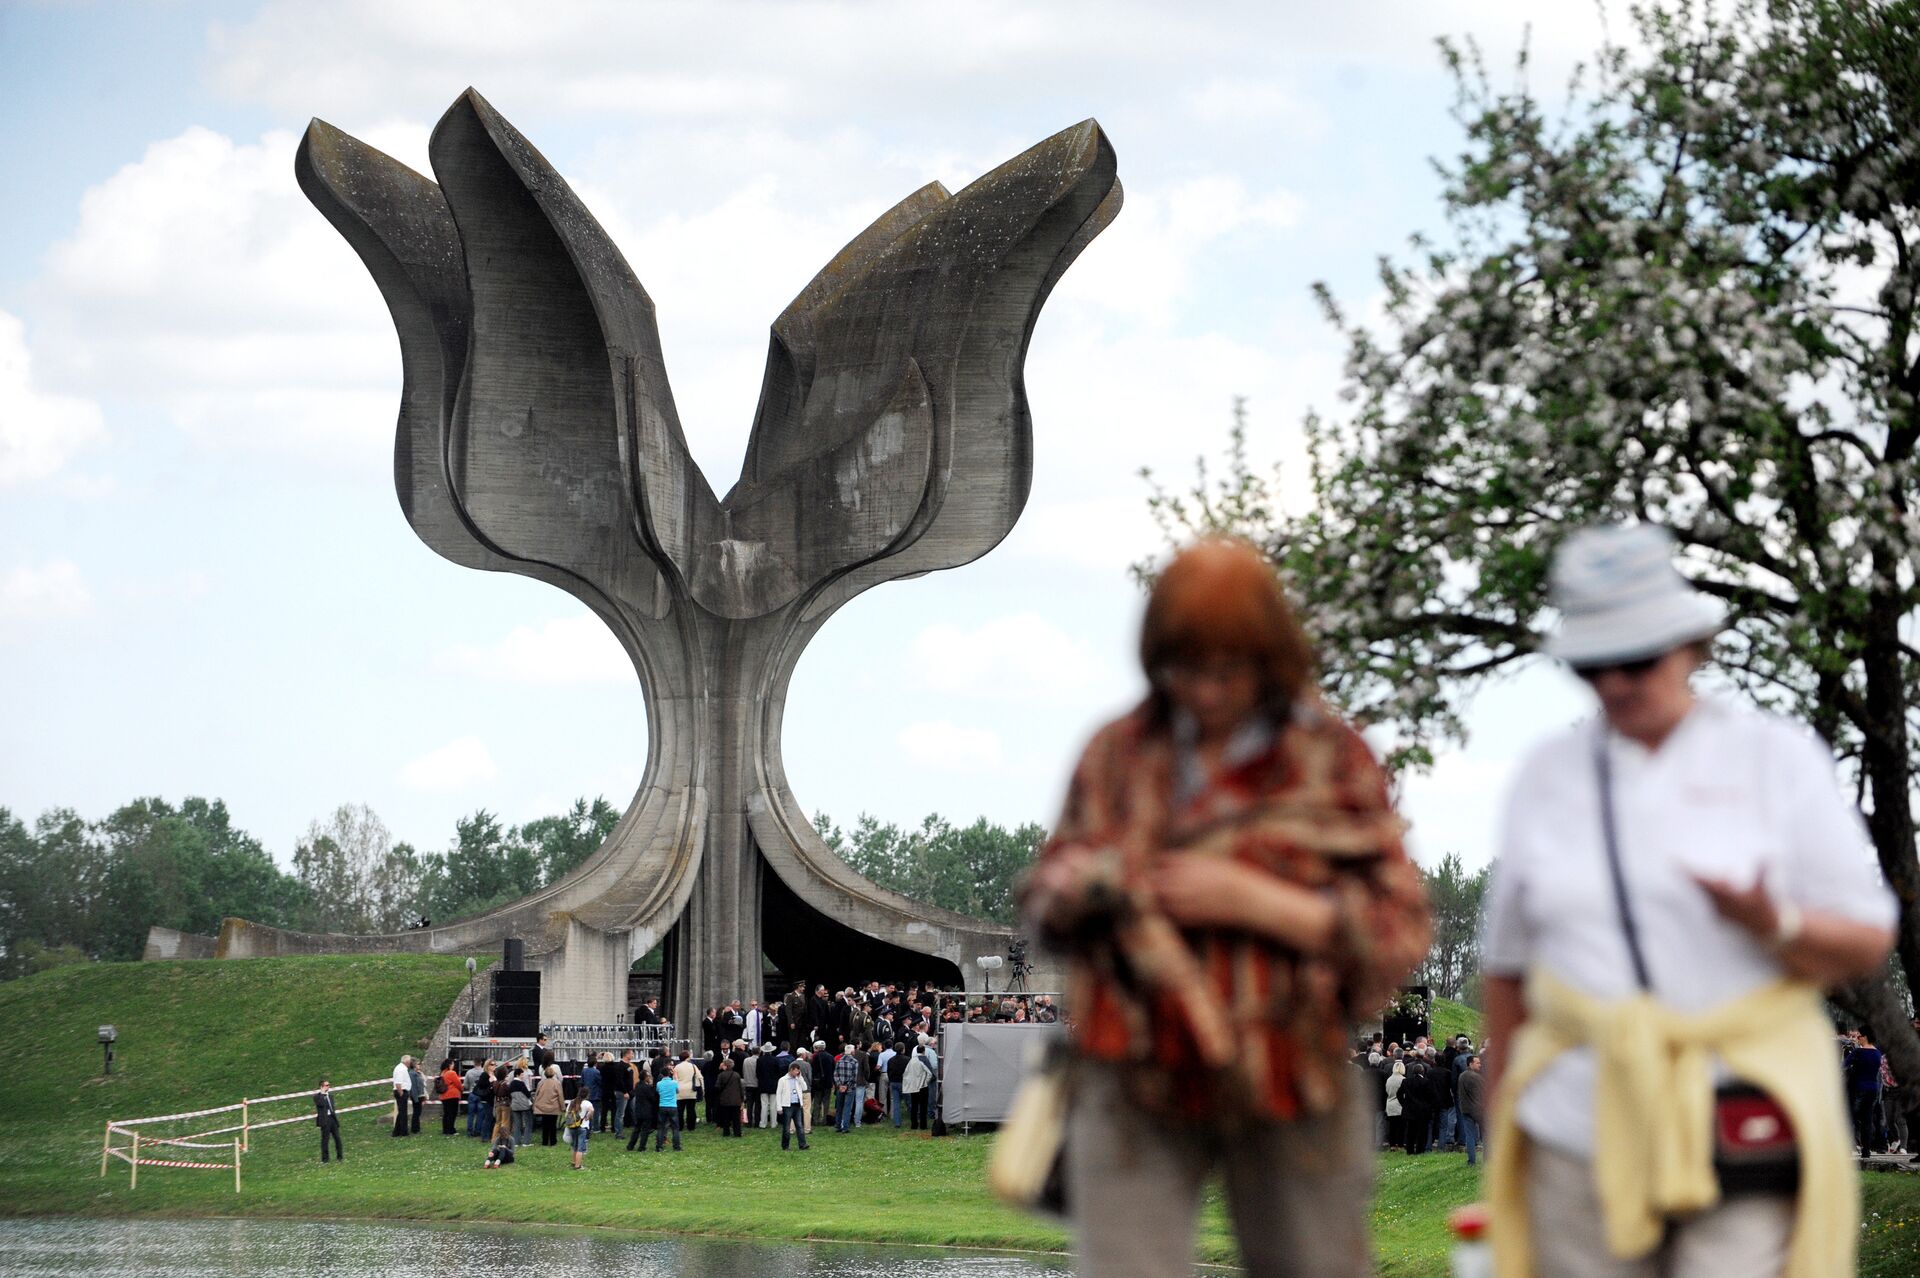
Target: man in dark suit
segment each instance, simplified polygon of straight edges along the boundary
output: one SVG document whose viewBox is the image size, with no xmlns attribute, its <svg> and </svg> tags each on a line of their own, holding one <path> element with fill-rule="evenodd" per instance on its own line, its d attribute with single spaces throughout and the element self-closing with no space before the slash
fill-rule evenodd
<svg viewBox="0 0 1920 1278">
<path fill-rule="evenodd" d="M 331 1139 L 334 1156 L 343 1161 L 344 1157 L 341 1141 L 338 1113 L 330 1091 L 330 1081 L 326 1078 L 321 1078 L 318 1091 L 312 1096 L 316 1107 L 316 1125 L 319 1129 L 321 1160 L 324 1164 L 329 1161 L 329 1139 Z"/>
<path fill-rule="evenodd" d="M 822 984 L 816 987 L 814 995 L 808 1002 L 806 1016 L 802 1023 L 803 1031 L 802 1040 L 809 1036 L 815 1038 L 826 1037 L 837 1028 L 844 1038 L 844 1026 L 833 1025 L 833 1006 L 826 986 Z"/>
<path fill-rule="evenodd" d="M 663 1019 L 659 1010 L 659 999 L 655 997 L 646 1000 L 638 1010 L 638 1017 L 641 1024 L 661 1024 Z"/>
<path fill-rule="evenodd" d="M 808 1020 L 808 1000 L 805 993 L 805 986 L 802 982 L 796 984 L 783 1001 L 782 1007 L 784 1022 L 780 1030 L 780 1037 L 792 1039 L 796 1036 L 804 1038 Z"/>
</svg>

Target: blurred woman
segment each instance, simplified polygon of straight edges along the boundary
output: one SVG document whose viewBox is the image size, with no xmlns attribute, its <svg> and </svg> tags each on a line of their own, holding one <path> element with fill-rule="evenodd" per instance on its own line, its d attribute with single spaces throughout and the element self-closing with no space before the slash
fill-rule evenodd
<svg viewBox="0 0 1920 1278">
<path fill-rule="evenodd" d="M 442 1062 L 439 1078 L 439 1096 L 442 1107 L 442 1124 L 443 1134 L 449 1136 L 456 1135 L 456 1121 L 462 1106 L 462 1076 L 455 1066 L 453 1059 L 449 1057 Z"/>
<path fill-rule="evenodd" d="M 1346 1058 L 1352 1024 L 1377 1012 L 1425 954 L 1430 926 L 1419 874 L 1403 849 L 1384 774 L 1360 736 L 1326 709 L 1313 688 L 1311 648 L 1269 564 L 1245 543 L 1209 539 L 1180 552 L 1158 577 L 1147 606 L 1140 651 L 1150 693 L 1137 709 L 1098 732 L 1075 769 L 1062 816 L 1022 894 L 1027 923 L 1070 959 L 1076 1069 L 1067 1143 L 1068 1194 L 1082 1271 L 1091 1278 L 1187 1272 L 1202 1184 L 1213 1169 L 1223 1173 L 1243 1265 L 1250 1274 L 1361 1277 L 1372 1272 L 1367 1230 L 1371 1121 Z"/>
<path fill-rule="evenodd" d="M 580 1170 L 587 1150 L 594 1123 L 595 1107 L 591 1099 L 583 1093 L 567 1102 L 563 1115 L 563 1125 L 568 1134 L 568 1142 L 572 1152 L 571 1169 Z"/>
<path fill-rule="evenodd" d="M 483 1063 L 477 1079 L 471 1081 L 469 1095 L 469 1134 L 491 1140 L 494 1108 L 493 1072 L 496 1064 L 490 1059 Z"/>
<path fill-rule="evenodd" d="M 533 1093 L 532 1112 L 537 1119 L 540 1129 L 540 1145 L 550 1147 L 557 1144 L 557 1124 L 564 1107 L 564 1087 L 557 1064 L 548 1064 Z"/>
<path fill-rule="evenodd" d="M 1801 726 L 1691 689 L 1725 609 L 1676 571 L 1672 538 L 1648 525 L 1576 531 L 1555 553 L 1549 582 L 1560 623 L 1544 646 L 1592 690 L 1600 714 L 1550 735 L 1515 772 L 1489 891 L 1481 959 L 1493 1053 L 1489 1077 L 1491 1230 L 1500 1275 L 1777 1278 L 1837 1278 L 1854 1273 L 1860 1193 L 1841 1116 L 1839 1069 L 1820 989 L 1873 973 L 1887 956 L 1896 912 L 1855 808 L 1838 784 L 1832 751 Z"/>
<path fill-rule="evenodd" d="M 516 1065 L 509 1082 L 509 1102 L 515 1146 L 526 1147 L 533 1142 L 533 1091 L 535 1083 L 528 1059 L 523 1057 Z"/>
<path fill-rule="evenodd" d="M 1404 1144 L 1406 1139 L 1405 1104 L 1401 1097 L 1407 1083 L 1405 1062 L 1397 1059 L 1391 1063 L 1391 1073 L 1387 1079 L 1385 1088 L 1386 1142 L 1389 1146 L 1398 1147 Z"/>
<path fill-rule="evenodd" d="M 511 1084 L 513 1071 L 509 1064 L 503 1063 L 495 1067 L 493 1085 L 494 1111 L 494 1128 L 491 1140 L 496 1144 L 502 1135 L 512 1136 Z"/>
</svg>

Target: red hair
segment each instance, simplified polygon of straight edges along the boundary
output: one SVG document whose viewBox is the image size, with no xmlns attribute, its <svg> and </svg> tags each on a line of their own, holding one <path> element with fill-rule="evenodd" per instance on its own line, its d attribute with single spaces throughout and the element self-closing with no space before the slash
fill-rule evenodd
<svg viewBox="0 0 1920 1278">
<path fill-rule="evenodd" d="M 1169 708 L 1160 685 L 1162 672 L 1169 666 L 1213 654 L 1248 657 L 1260 667 L 1265 702 L 1278 713 L 1297 700 L 1315 673 L 1311 644 L 1271 564 L 1255 547 L 1238 538 L 1210 537 L 1182 549 L 1160 573 L 1149 596 L 1141 637 L 1141 661 L 1154 687 L 1151 700 L 1155 722 L 1164 722 Z"/>
</svg>

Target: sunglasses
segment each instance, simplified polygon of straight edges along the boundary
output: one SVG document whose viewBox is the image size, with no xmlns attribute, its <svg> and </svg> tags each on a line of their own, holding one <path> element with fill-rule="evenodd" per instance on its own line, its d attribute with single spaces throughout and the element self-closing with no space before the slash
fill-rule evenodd
<svg viewBox="0 0 1920 1278">
<path fill-rule="evenodd" d="M 1663 653 L 1628 661 L 1576 665 L 1572 667 L 1574 675 L 1589 683 L 1595 682 L 1608 673 L 1618 673 L 1632 679 L 1642 677 L 1660 663 L 1667 654 Z"/>
</svg>

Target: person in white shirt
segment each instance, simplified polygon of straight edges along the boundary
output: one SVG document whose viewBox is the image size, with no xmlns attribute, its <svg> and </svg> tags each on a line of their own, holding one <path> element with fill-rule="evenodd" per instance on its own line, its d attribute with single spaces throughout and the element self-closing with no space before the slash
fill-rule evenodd
<svg viewBox="0 0 1920 1278">
<path fill-rule="evenodd" d="M 746 1041 L 750 1048 L 757 1051 L 764 1039 L 764 1013 L 757 999 L 751 1005 L 746 1014 L 744 1032 Z"/>
<path fill-rule="evenodd" d="M 809 1099 L 809 1090 L 803 1078 L 800 1064 L 796 1060 L 775 1087 L 775 1102 L 779 1117 L 782 1149 L 787 1151 L 791 1135 L 797 1135 L 799 1150 L 809 1149 L 805 1125 L 805 1113 Z"/>
<path fill-rule="evenodd" d="M 928 1104 L 931 1112 L 937 1113 L 940 1105 L 940 1059 L 935 1040 L 931 1033 L 921 1033 L 918 1037 L 919 1044 L 924 1050 L 926 1062 L 931 1075 L 928 1091 Z"/>
<path fill-rule="evenodd" d="M 403 1055 L 394 1069 L 391 1078 L 395 1105 L 395 1121 L 391 1136 L 402 1137 L 410 1134 L 410 1118 L 413 1088 L 411 1067 L 414 1059 L 409 1055 Z"/>
<path fill-rule="evenodd" d="M 1786 1272 L 1827 1274 L 1829 1261 L 1802 1268 L 1809 1256 L 1831 1254 L 1849 1275 L 1856 1228 L 1842 1224 L 1858 1193 L 1840 1124 L 1838 1066 L 1818 990 L 1877 971 L 1890 946 L 1895 912 L 1858 814 L 1838 784 L 1832 752 L 1802 726 L 1690 688 L 1725 615 L 1719 600 L 1693 589 L 1674 567 L 1671 537 L 1639 524 L 1588 529 L 1570 535 L 1554 557 L 1551 591 L 1562 622 L 1545 647 L 1593 689 L 1601 714 L 1544 740 L 1514 774 L 1490 882 L 1481 952 L 1492 1057 L 1487 1108 L 1524 1139 L 1493 1141 L 1489 1188 L 1496 1215 L 1495 1245 L 1531 1253 L 1510 1263 L 1542 1278 L 1671 1278 L 1730 1274 L 1766 1278 Z M 1734 1081 L 1730 1057 L 1792 1132 L 1800 1197 L 1778 1184 L 1721 1194 L 1709 1134 L 1720 1087 Z M 1702 1043 L 1693 1037 L 1732 1009 L 1750 1009 Z M 1822 1225 L 1799 1228 L 1817 1206 Z"/>
<path fill-rule="evenodd" d="M 874 1084 L 875 1092 L 883 1107 L 883 1115 L 892 1117 L 896 1127 L 900 1126 L 901 1118 L 889 1081 L 888 1066 L 897 1053 L 890 1040 L 886 1040 L 875 1062 Z"/>
</svg>

